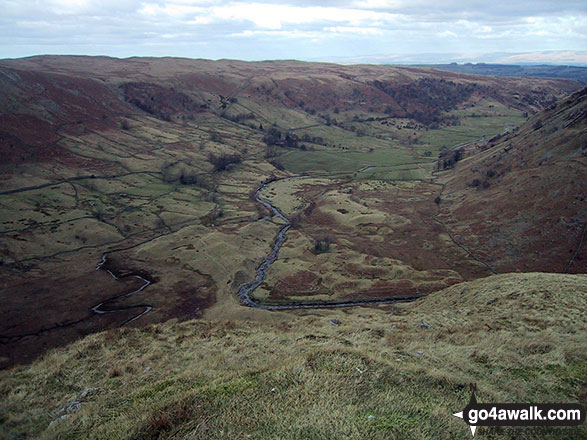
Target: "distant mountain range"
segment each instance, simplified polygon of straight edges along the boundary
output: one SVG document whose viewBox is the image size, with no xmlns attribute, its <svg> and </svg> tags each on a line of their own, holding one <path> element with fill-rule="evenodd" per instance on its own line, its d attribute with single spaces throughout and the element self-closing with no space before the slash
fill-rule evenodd
<svg viewBox="0 0 587 440">
<path fill-rule="evenodd" d="M 460 54 L 450 53 L 398 54 L 380 54 L 355 57 L 333 57 L 319 60 L 345 64 L 384 64 L 422 66 L 459 73 L 515 77 L 561 78 L 572 79 L 587 83 L 587 51 L 543 51 L 541 52 L 519 53 Z"/>
<path fill-rule="evenodd" d="M 453 63 L 449 64 L 423 64 L 420 66 L 458 73 L 515 77 L 563 78 L 568 79 L 573 79 L 587 84 L 587 67 L 546 65 L 529 65 L 528 66 L 499 64 L 471 63 L 462 64 Z"/>
</svg>

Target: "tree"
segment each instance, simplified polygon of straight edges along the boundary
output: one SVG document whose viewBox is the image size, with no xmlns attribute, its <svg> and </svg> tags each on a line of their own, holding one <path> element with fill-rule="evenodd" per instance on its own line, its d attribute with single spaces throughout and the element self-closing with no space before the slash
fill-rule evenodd
<svg viewBox="0 0 587 440">
<path fill-rule="evenodd" d="M 209 139 L 213 142 L 220 143 L 222 142 L 222 138 L 219 133 L 215 132 L 212 132 L 211 135 L 211 139 Z"/>
<path fill-rule="evenodd" d="M 268 146 L 270 146 L 275 145 L 281 141 L 282 134 L 277 128 L 273 127 L 271 127 L 263 138 L 263 142 Z"/>
<path fill-rule="evenodd" d="M 297 148 L 298 146 L 298 137 L 294 134 L 288 133 L 285 138 L 285 143 L 287 147 L 292 148 Z"/>
<path fill-rule="evenodd" d="M 234 165 L 242 162 L 243 160 L 241 156 L 237 154 L 222 154 L 218 156 L 212 153 L 209 155 L 209 159 L 213 166 L 215 171 L 219 171 L 228 170 Z"/>
<path fill-rule="evenodd" d="M 331 241 L 329 237 L 324 237 L 326 238 L 316 240 L 314 244 L 314 252 L 317 256 L 319 254 L 328 252 L 330 248 L 330 243 Z"/>
</svg>

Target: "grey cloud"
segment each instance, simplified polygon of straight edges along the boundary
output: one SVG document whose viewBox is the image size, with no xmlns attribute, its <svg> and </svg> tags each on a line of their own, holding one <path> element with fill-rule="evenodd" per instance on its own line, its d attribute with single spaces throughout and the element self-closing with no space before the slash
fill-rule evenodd
<svg viewBox="0 0 587 440">
<path fill-rule="evenodd" d="M 582 1 L 566 0 L 555 2 L 540 0 L 530 3 L 504 0 L 463 2 L 451 0 L 438 1 L 400 0 L 386 2 L 382 0 L 328 1 L 321 2 L 277 0 L 256 2 L 267 6 L 249 6 L 252 2 L 193 1 L 187 0 L 89 0 L 78 2 L 67 0 L 28 1 L 0 0 L 0 8 L 4 11 L 0 19 L 0 57 L 24 56 L 46 51 L 65 53 L 109 54 L 119 56 L 142 55 L 173 55 L 253 59 L 268 58 L 302 58 L 337 56 L 361 56 L 375 53 L 470 52 L 504 51 L 580 50 L 586 46 L 587 15 Z"/>
</svg>

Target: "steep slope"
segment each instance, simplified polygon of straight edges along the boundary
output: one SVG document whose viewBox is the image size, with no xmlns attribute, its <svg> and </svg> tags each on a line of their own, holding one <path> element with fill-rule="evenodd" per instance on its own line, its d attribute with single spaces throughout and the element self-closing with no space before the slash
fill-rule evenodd
<svg viewBox="0 0 587 440">
<path fill-rule="evenodd" d="M 451 415 L 463 409 L 471 395 L 469 385 L 475 383 L 479 402 L 585 402 L 587 334 L 583 312 L 587 306 L 586 276 L 530 273 L 494 276 L 458 285 L 409 304 L 340 311 L 301 312 L 278 324 L 190 321 L 93 334 L 68 347 L 52 351 L 31 365 L 0 372 L 0 420 L 3 438 L 83 438 L 106 439 L 170 438 L 235 439 L 295 438 L 312 439 L 336 438 L 471 439 L 467 425 Z M 556 438 L 585 438 L 584 426 L 555 432 Z M 523 431 L 512 434 L 494 435 L 490 438 L 539 438 Z"/>
<path fill-rule="evenodd" d="M 587 222 L 587 205 L 585 189 L 587 178 L 587 87 L 532 118 L 516 132 L 496 138 L 487 145 L 465 147 L 465 158 L 458 162 L 453 169 L 439 173 L 440 181 L 445 183 L 438 217 L 448 228 L 458 242 L 499 272 L 523 271 L 529 268 L 541 271 L 583 273 L 587 268 L 587 252 L 584 241 Z M 445 158 L 454 155 L 454 151 L 445 154 Z"/>
</svg>

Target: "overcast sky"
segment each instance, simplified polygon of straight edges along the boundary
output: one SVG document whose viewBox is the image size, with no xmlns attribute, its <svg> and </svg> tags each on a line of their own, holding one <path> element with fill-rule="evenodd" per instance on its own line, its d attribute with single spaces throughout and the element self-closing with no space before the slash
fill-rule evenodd
<svg viewBox="0 0 587 440">
<path fill-rule="evenodd" d="M 572 64 L 587 64 L 587 9 L 585 0 L 530 1 L 510 0 L 379 0 L 327 1 L 259 0 L 254 2 L 199 0 L 0 0 L 0 58 L 28 56 L 38 54 L 77 54 L 118 56 L 177 56 L 214 59 L 227 58 L 248 60 L 279 59 L 360 61 L 423 61 L 417 54 L 424 54 L 432 61 L 484 61 L 504 61 L 511 54 L 541 52 L 533 55 L 516 55 L 518 61 L 528 58 Z M 501 54 L 491 59 L 484 54 Z"/>
</svg>

